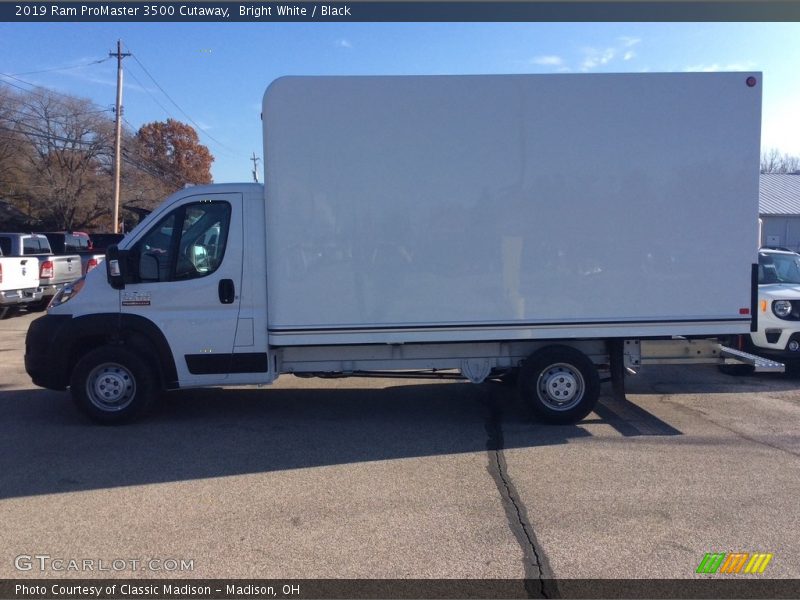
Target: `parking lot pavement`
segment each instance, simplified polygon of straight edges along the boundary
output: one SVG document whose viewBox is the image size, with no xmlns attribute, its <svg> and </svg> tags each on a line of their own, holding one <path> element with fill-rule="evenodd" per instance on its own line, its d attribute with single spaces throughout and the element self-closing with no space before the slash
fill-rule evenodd
<svg viewBox="0 0 800 600">
<path fill-rule="evenodd" d="M 31 313 L 21 312 L 0 321 L 0 391 L 16 389 L 31 389 L 32 385 L 29 378 L 24 369 L 24 344 L 25 334 L 31 321 L 44 313 Z"/>
<path fill-rule="evenodd" d="M 654 367 L 628 380 L 628 400 L 612 398 L 608 389 L 596 413 L 574 426 L 547 426 L 532 421 L 507 388 L 495 384 L 365 379 L 311 380 L 286 377 L 268 388 L 187 390 L 167 395 L 147 419 L 124 428 L 92 425 L 73 409 L 66 394 L 33 388 L 22 368 L 23 335 L 33 316 L 21 315 L 0 322 L 0 514 L 0 578 L 106 576 L 110 573 L 17 570 L 15 557 L 39 554 L 70 559 L 192 561 L 192 571 L 124 571 L 110 575 L 145 577 L 384 577 L 389 578 L 692 577 L 705 552 L 768 552 L 774 555 L 766 572 L 770 577 L 799 577 L 800 463 L 798 380 L 788 376 L 728 377 L 711 368 Z"/>
<path fill-rule="evenodd" d="M 593 416 L 576 427 L 554 428 L 545 435 L 568 442 L 542 446 L 534 451 L 522 447 L 506 451 L 509 473 L 525 502 L 535 530 L 556 575 L 592 578 L 675 578 L 692 576 L 706 552 L 766 552 L 775 554 L 768 568 L 770 577 L 800 577 L 800 538 L 795 534 L 800 517 L 800 436 L 800 395 L 796 390 L 797 382 L 785 376 L 753 376 L 736 380 L 709 368 L 650 367 L 648 374 L 629 379 L 627 402 L 606 398 Z M 506 431 L 506 439 L 519 447 L 530 434 L 522 423 Z"/>
</svg>

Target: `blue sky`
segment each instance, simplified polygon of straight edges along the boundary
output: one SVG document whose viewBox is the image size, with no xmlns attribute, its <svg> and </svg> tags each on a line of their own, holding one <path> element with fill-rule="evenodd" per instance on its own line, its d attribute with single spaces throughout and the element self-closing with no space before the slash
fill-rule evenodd
<svg viewBox="0 0 800 600">
<path fill-rule="evenodd" d="M 27 88 L 20 80 L 89 98 L 103 109 L 114 105 L 116 61 L 42 73 L 29 72 L 89 63 L 106 57 L 118 38 L 139 59 L 125 58 L 124 115 L 131 127 L 170 116 L 189 123 L 187 115 L 201 128 L 200 135 L 216 159 L 212 169 L 215 182 L 250 181 L 251 153 L 261 156 L 260 102 L 265 88 L 273 79 L 286 74 L 438 74 L 748 70 L 764 72 L 762 150 L 773 148 L 800 156 L 800 23 L 477 23 L 473 24 L 443 23 L 277 23 L 97 23 L 0 23 L 0 73 L 15 74 L 18 79 L 0 79 Z M 179 106 L 172 105 L 141 65 Z"/>
</svg>

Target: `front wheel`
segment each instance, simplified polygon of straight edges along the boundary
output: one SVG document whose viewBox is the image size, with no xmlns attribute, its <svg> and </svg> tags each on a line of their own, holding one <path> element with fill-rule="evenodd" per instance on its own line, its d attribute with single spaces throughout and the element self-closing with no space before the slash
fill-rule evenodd
<svg viewBox="0 0 800 600">
<path fill-rule="evenodd" d="M 599 399 L 600 383 L 598 371 L 590 359 L 580 351 L 568 346 L 548 346 L 536 352 L 522 364 L 520 371 L 519 390 L 522 399 L 539 418 L 552 423 L 564 424 L 577 422 L 590 413 Z"/>
<path fill-rule="evenodd" d="M 154 373 L 154 369 L 134 352 L 122 346 L 105 346 L 91 351 L 80 359 L 73 370 L 70 382 L 70 389 L 73 400 L 79 408 L 93 420 L 106 424 L 119 424 L 133 420 L 147 409 L 158 392 L 158 381 Z"/>
</svg>

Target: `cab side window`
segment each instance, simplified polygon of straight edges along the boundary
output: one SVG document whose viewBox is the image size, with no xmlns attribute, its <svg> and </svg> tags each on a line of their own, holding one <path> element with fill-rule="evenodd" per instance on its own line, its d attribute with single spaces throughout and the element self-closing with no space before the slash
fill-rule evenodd
<svg viewBox="0 0 800 600">
<path fill-rule="evenodd" d="M 227 202 L 205 201 L 182 206 L 165 217 L 142 238 L 136 245 L 139 264 L 139 273 L 141 281 L 172 281 L 193 279 L 207 276 L 216 271 L 223 259 L 229 227 L 231 207 Z"/>
<path fill-rule="evenodd" d="M 188 279 L 206 276 L 216 271 L 222 261 L 227 238 L 230 215 L 230 204 L 223 202 L 210 202 L 187 206 L 183 216 L 183 220 L 174 275 L 174 279 Z"/>
<path fill-rule="evenodd" d="M 139 278 L 143 281 L 170 281 L 171 265 L 173 261 L 172 242 L 176 212 L 172 212 L 164 218 L 154 227 L 137 243 L 135 256 L 138 257 L 138 266 Z"/>
</svg>

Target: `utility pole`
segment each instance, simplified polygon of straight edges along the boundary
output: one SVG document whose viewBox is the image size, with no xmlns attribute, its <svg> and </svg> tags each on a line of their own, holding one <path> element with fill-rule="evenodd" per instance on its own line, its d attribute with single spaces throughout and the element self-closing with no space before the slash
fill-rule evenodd
<svg viewBox="0 0 800 600">
<path fill-rule="evenodd" d="M 250 159 L 253 163 L 254 164 L 252 173 L 254 182 L 258 183 L 257 163 L 261 160 L 257 157 L 253 151 L 253 155 L 251 159 Z"/>
<path fill-rule="evenodd" d="M 122 97 L 123 74 L 122 65 L 122 59 L 130 55 L 130 53 L 123 53 L 121 40 L 118 40 L 116 53 L 109 52 L 110 57 L 116 56 L 118 65 L 117 70 L 117 83 L 115 113 L 115 146 L 114 165 L 113 208 L 112 217 L 113 233 L 119 233 L 119 212 L 120 190 L 121 152 Z"/>
</svg>

